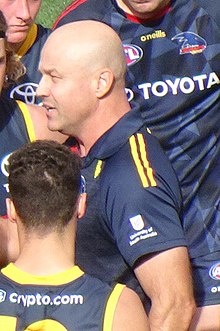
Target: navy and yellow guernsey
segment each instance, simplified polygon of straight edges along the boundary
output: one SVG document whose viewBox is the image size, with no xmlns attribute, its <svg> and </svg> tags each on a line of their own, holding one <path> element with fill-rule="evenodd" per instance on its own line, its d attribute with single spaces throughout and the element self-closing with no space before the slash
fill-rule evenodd
<svg viewBox="0 0 220 331">
<path fill-rule="evenodd" d="M 123 12 L 117 5 L 116 0 L 78 0 L 69 6 L 58 19 L 55 28 L 69 22 L 84 19 L 92 19 L 104 22 L 112 26 L 122 39 L 128 66 L 126 85 L 128 98 L 132 104 L 134 101 L 140 105 L 145 123 L 158 138 L 169 158 L 180 182 L 184 206 L 183 213 L 183 223 L 192 259 L 210 253 L 220 251 L 220 137 L 220 13 L 219 0 L 172 0 L 171 5 L 152 21 L 141 21 L 134 17 Z"/>
<path fill-rule="evenodd" d="M 1 120 L 0 127 L 0 216 L 6 216 L 6 208 L 5 199 L 8 194 L 8 180 L 7 161 L 9 156 L 12 152 L 20 147 L 26 143 L 30 142 L 35 140 L 35 135 L 33 126 L 31 118 L 26 106 L 23 102 L 1 97 L 0 100 L 0 115 Z"/>
<path fill-rule="evenodd" d="M 87 198 L 87 211 L 85 216 L 78 224 L 76 247 L 76 254 L 77 264 L 86 272 L 108 282 L 117 281 L 121 283 L 125 283 L 138 292 L 144 301 L 144 296 L 133 272 L 133 267 L 138 259 L 149 254 L 163 251 L 178 246 L 187 246 L 178 213 L 181 208 L 181 198 L 177 179 L 168 159 L 162 150 L 156 138 L 150 134 L 143 123 L 139 109 L 134 109 L 124 116 L 97 141 L 83 161 L 82 174 L 86 180 Z"/>
<path fill-rule="evenodd" d="M 51 31 L 49 28 L 45 28 L 39 24 L 33 24 L 29 32 L 25 41 L 17 52 L 17 54 L 26 68 L 26 75 L 22 76 L 16 84 L 8 85 L 10 86 L 3 91 L 8 96 L 14 99 L 24 101 L 22 102 L 33 104 L 40 103 L 40 100 L 36 96 L 36 90 L 41 77 L 41 75 L 38 69 L 41 51 L 44 44 Z"/>
<path fill-rule="evenodd" d="M 10 264 L 5 268 L 1 270 L 0 277 L 0 330 L 15 331 L 35 330 L 56 331 L 111 331 L 116 305 L 123 289 L 125 285 L 117 284 L 112 287 L 95 278 L 85 274 L 76 266 L 62 273 L 51 276 L 33 276 L 22 271 L 12 264 Z"/>
</svg>

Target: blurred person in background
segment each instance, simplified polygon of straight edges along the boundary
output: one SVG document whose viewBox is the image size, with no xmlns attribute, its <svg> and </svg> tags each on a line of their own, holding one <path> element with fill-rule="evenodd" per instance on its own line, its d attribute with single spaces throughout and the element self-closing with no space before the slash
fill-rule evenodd
<svg viewBox="0 0 220 331">
<path fill-rule="evenodd" d="M 6 94 L 12 98 L 32 104 L 40 103 L 40 100 L 36 98 L 36 90 L 41 76 L 38 70 L 39 59 L 41 50 L 47 38 L 50 33 L 50 29 L 42 26 L 41 24 L 36 24 L 35 21 L 37 15 L 40 9 L 42 2 L 41 0 L 0 0 L 0 9 L 4 14 L 8 26 L 7 33 L 7 38 L 9 46 L 13 49 L 24 65 L 26 69 L 25 73 L 19 81 L 15 82 L 10 80 L 8 76 L 8 87 L 4 90 L 4 94 Z"/>
</svg>

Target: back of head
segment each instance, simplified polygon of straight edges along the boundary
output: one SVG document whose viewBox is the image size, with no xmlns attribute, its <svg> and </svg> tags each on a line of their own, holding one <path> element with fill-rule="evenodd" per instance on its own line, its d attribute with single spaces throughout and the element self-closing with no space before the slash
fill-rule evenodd
<svg viewBox="0 0 220 331">
<path fill-rule="evenodd" d="M 36 142 L 25 145 L 13 153 L 9 159 L 9 187 L 11 198 L 15 206 L 16 211 L 26 229 L 31 231 L 32 229 L 40 234 L 45 234 L 49 231 L 53 230 L 62 231 L 62 229 L 70 220 L 75 212 L 80 190 L 80 160 L 78 156 L 70 151 L 68 147 L 64 146 L 52 141 L 36 141 Z"/>
</svg>

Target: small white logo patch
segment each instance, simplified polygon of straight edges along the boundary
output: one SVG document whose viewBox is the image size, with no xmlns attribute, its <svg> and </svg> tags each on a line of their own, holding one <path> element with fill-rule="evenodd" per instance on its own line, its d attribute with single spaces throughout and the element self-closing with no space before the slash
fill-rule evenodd
<svg viewBox="0 0 220 331">
<path fill-rule="evenodd" d="M 143 229 L 144 227 L 144 221 L 141 215 L 137 215 L 135 216 L 131 218 L 130 217 L 130 222 L 134 230 L 139 231 Z"/>
</svg>

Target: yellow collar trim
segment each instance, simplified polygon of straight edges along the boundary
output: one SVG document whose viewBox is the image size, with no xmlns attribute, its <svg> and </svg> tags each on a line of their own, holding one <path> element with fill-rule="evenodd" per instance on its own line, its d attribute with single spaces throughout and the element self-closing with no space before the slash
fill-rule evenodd
<svg viewBox="0 0 220 331">
<path fill-rule="evenodd" d="M 75 280 L 85 274 L 84 273 L 78 266 L 73 266 L 72 268 L 60 273 L 52 275 L 46 276 L 36 276 L 25 272 L 16 267 L 13 263 L 10 263 L 10 264 L 1 270 L 1 271 L 4 275 L 17 283 L 21 284 L 48 285 L 61 285 L 66 284 Z"/>
</svg>

